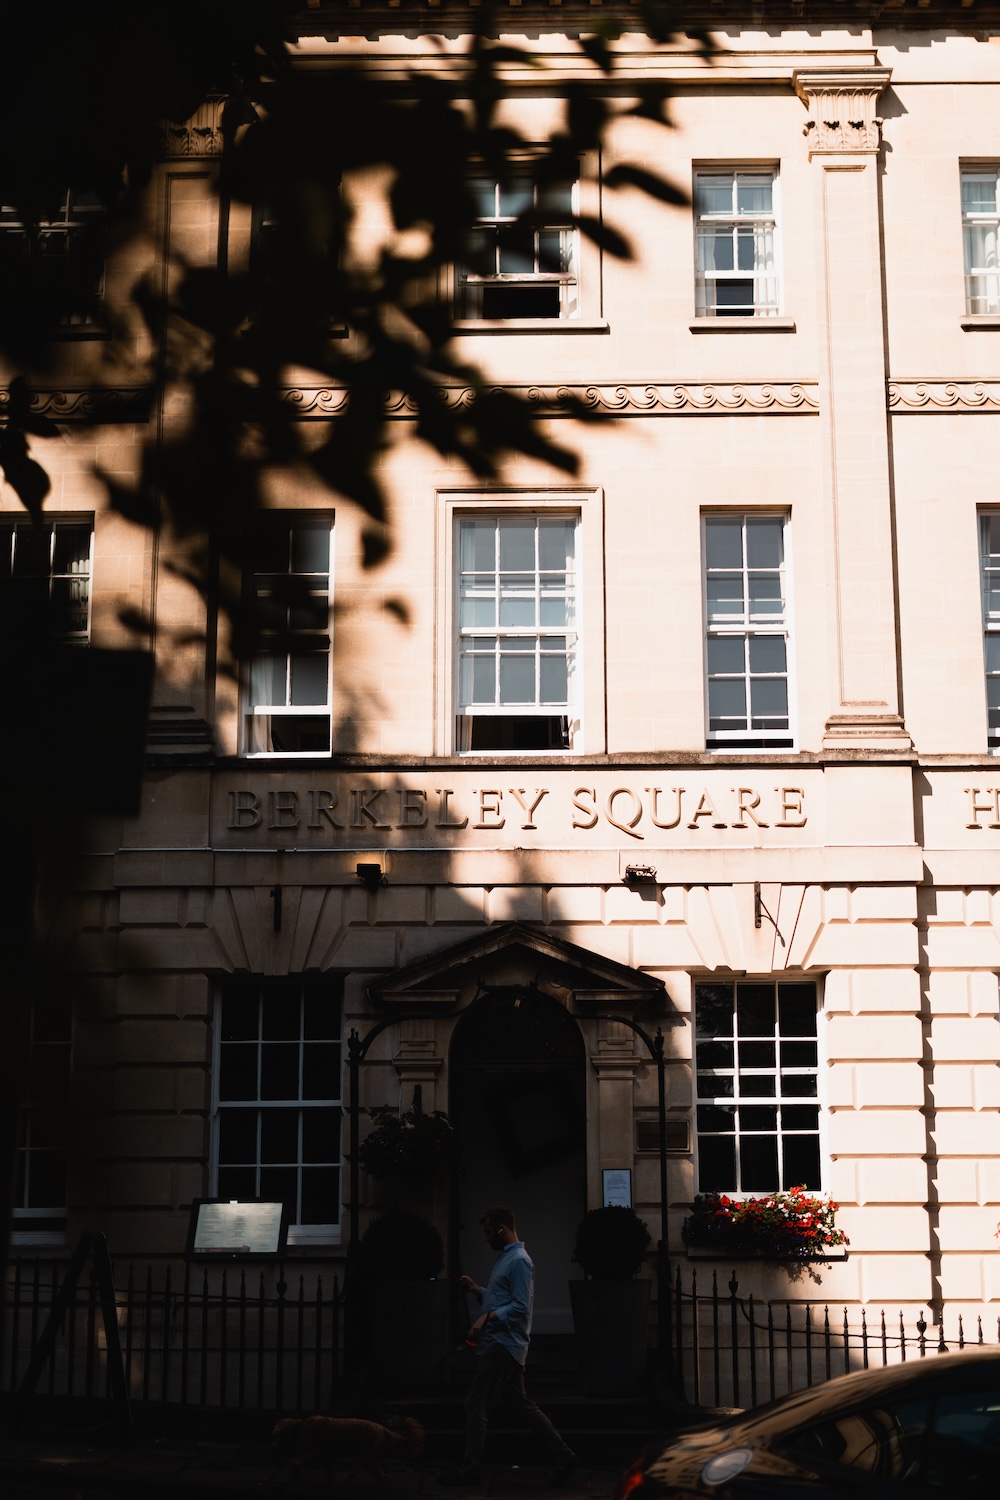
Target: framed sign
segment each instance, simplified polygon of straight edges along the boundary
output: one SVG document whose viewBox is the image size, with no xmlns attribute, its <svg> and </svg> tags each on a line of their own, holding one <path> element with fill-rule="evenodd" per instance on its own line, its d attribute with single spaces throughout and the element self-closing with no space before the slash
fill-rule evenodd
<svg viewBox="0 0 1000 1500">
<path fill-rule="evenodd" d="M 192 1204 L 186 1256 L 191 1261 L 278 1258 L 285 1254 L 288 1225 L 288 1216 L 284 1202 L 244 1202 L 214 1199 L 195 1199 Z"/>
<path fill-rule="evenodd" d="M 615 1206 L 632 1207 L 632 1198 L 631 1169 L 603 1169 L 603 1206 Z"/>
</svg>

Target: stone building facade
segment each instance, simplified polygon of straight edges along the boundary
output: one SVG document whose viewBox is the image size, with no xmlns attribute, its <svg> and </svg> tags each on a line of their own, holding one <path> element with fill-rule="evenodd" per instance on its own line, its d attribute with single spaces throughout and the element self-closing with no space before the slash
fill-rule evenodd
<svg viewBox="0 0 1000 1500">
<path fill-rule="evenodd" d="M 117 1256 L 180 1257 L 194 1197 L 281 1197 L 292 1203 L 291 1258 L 340 1262 L 350 1227 L 347 1038 L 388 1020 L 359 1067 L 360 1106 L 447 1111 L 461 1137 L 458 1167 L 402 1194 L 439 1222 L 454 1269 L 480 1266 L 476 1215 L 485 1202 L 511 1199 L 539 1264 L 539 1327 L 566 1329 L 573 1234 L 584 1209 L 603 1202 L 605 1170 L 630 1172 L 632 1202 L 656 1235 L 660 1211 L 655 1066 L 629 1021 L 665 1036 L 669 1254 L 683 1261 L 680 1226 L 700 1188 L 757 1194 L 801 1182 L 836 1198 L 851 1252 L 822 1270 L 822 1299 L 840 1304 L 996 1312 L 1000 1198 L 1000 921 L 999 628 L 1000 514 L 995 455 L 1000 421 L 1000 46 L 969 10 L 905 6 L 862 17 L 722 24 L 711 67 L 686 44 L 656 50 L 626 31 L 617 45 L 624 80 L 668 80 L 676 130 L 636 120 L 616 132 L 596 180 L 621 156 L 639 159 L 691 194 L 690 209 L 620 194 L 604 206 L 638 246 L 627 264 L 577 242 L 575 183 L 550 208 L 558 258 L 455 279 L 469 354 L 499 386 L 569 392 L 612 423 L 551 422 L 583 455 L 573 483 L 526 458 L 483 486 L 419 442 L 403 402 L 385 460 L 398 547 L 376 572 L 362 571 L 360 518 L 296 475 L 275 480 L 269 570 L 307 577 L 324 615 L 294 687 L 290 662 L 232 664 L 176 563 L 183 547 L 112 515 L 92 470 L 130 473 L 146 433 L 122 423 L 76 434 L 72 405 L 87 401 L 88 351 L 82 344 L 48 407 L 63 435 L 39 444 L 56 478 L 45 519 L 97 645 L 120 644 L 123 600 L 155 615 L 159 654 L 142 813 L 104 823 L 81 882 L 50 915 L 50 940 L 73 950 L 81 975 L 64 1033 L 35 1043 L 71 1051 L 74 1121 L 65 1190 L 44 1131 L 27 1140 L 18 1241 L 54 1247 L 101 1228 Z M 307 9 L 298 64 L 318 69 L 364 53 L 388 80 L 446 65 L 462 29 L 448 14 L 371 7 Z M 218 202 L 206 190 L 217 140 L 209 119 L 168 143 L 146 250 L 157 263 L 219 252 Z M 575 63 L 559 27 L 585 24 L 582 11 L 511 9 L 509 30 L 543 50 L 549 91 L 515 76 L 505 106 L 544 137 Z M 288 393 L 319 433 L 340 397 L 305 380 Z M 744 1284 L 775 1297 L 802 1295 L 779 1267 L 752 1265 Z M 235 208 L 220 230 L 235 264 L 249 249 L 252 216 Z M 503 196 L 483 177 L 483 233 L 502 247 Z M 359 1224 L 393 1193 L 360 1173 Z M 4 487 L 0 529 L 22 531 L 16 496 Z M 385 231 L 373 207 L 362 227 L 376 246 Z M 426 46 L 430 15 L 447 40 Z"/>
</svg>

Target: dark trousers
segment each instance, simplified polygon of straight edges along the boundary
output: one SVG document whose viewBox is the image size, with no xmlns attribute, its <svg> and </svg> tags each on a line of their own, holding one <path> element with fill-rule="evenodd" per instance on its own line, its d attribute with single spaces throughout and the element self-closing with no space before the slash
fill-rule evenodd
<svg viewBox="0 0 1000 1500">
<path fill-rule="evenodd" d="M 466 1428 L 465 1467 L 477 1467 L 482 1459 L 490 1411 L 502 1401 L 544 1444 L 551 1462 L 564 1463 L 573 1458 L 573 1454 L 551 1422 L 525 1392 L 524 1370 L 505 1347 L 493 1342 L 487 1349 L 477 1355 L 476 1370 L 465 1404 Z"/>
</svg>

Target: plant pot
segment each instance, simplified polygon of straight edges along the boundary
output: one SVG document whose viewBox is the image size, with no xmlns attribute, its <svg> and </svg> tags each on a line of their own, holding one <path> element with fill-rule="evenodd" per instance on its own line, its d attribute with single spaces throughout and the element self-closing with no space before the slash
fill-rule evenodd
<svg viewBox="0 0 1000 1500">
<path fill-rule="evenodd" d="M 584 1391 L 588 1395 L 618 1396 L 632 1394 L 642 1386 L 645 1377 L 649 1327 L 650 1281 L 632 1278 L 623 1280 L 570 1281 L 570 1296 Z"/>
<path fill-rule="evenodd" d="M 434 1394 L 445 1388 L 447 1362 L 452 1345 L 449 1335 L 449 1321 L 451 1286 L 446 1279 L 402 1282 L 377 1282 L 370 1285 L 368 1292 L 370 1363 L 376 1389 L 382 1394 Z"/>
</svg>

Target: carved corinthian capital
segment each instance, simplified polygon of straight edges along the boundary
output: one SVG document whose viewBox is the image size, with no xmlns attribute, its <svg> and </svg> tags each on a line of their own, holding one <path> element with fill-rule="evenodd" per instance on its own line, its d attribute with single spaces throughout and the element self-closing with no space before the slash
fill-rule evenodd
<svg viewBox="0 0 1000 1500">
<path fill-rule="evenodd" d="M 803 128 L 808 139 L 810 156 L 820 152 L 876 152 L 880 147 L 882 122 L 877 113 L 877 103 L 892 74 L 889 68 L 872 67 L 863 69 L 847 68 L 821 68 L 794 71 L 793 78 L 796 91 L 809 110 L 809 118 Z"/>
</svg>

